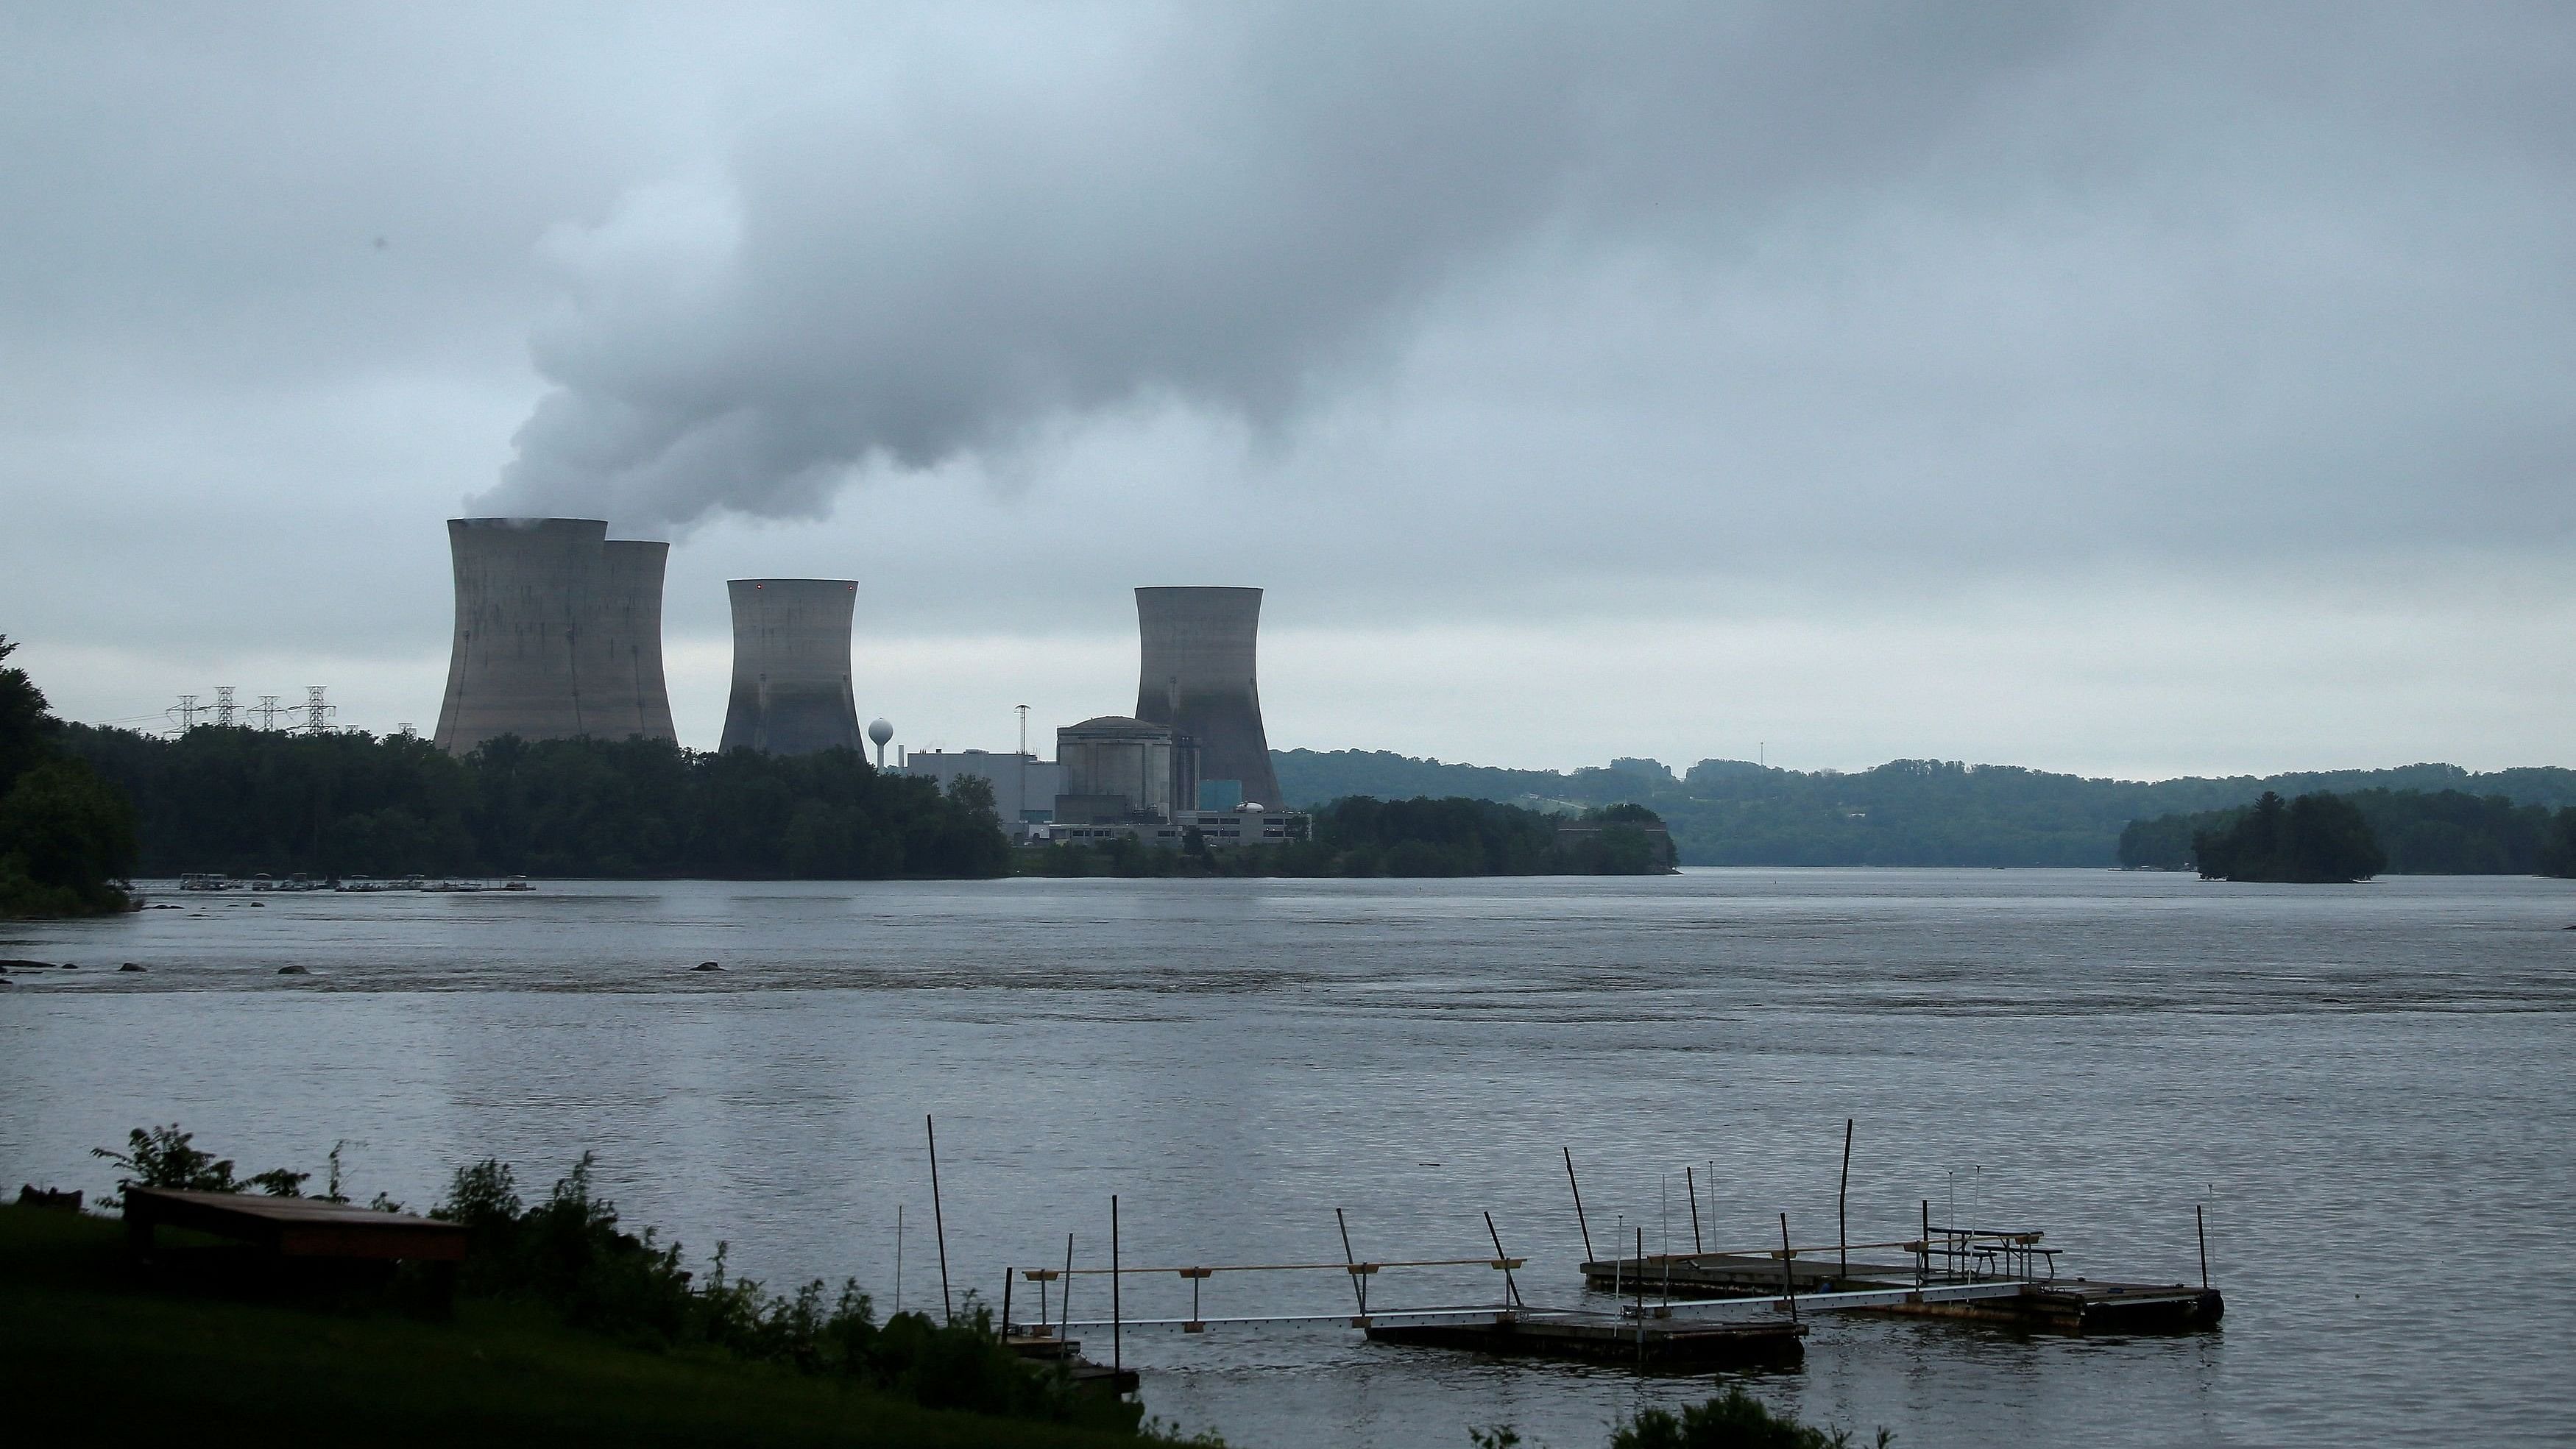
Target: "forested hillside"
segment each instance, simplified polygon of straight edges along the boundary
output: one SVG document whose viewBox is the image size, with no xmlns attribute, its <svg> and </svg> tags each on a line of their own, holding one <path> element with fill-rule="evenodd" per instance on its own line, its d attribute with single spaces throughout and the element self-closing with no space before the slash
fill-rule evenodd
<svg viewBox="0 0 2576 1449">
<path fill-rule="evenodd" d="M 2516 806 L 2576 806 L 2576 770 L 2548 767 L 2475 774 L 2448 764 L 2419 764 L 2392 769 L 2127 782 L 2000 766 L 1908 760 L 1851 773 L 1791 771 L 1739 761 L 1704 760 L 1678 778 L 1651 762 L 1621 761 L 1619 767 L 1559 772 L 1502 770 L 1373 752 L 1274 751 L 1274 762 L 1290 805 L 1308 806 L 1345 795 L 1465 795 L 1527 806 L 1587 807 L 1629 800 L 1653 808 L 1670 828 L 1685 864 L 1759 865 L 2114 866 L 2123 830 L 2133 821 L 2244 807 L 2268 790 L 2288 796 L 2318 792 L 2405 791 L 2503 797 Z M 2392 860 L 2422 858 L 2392 844 Z"/>
</svg>

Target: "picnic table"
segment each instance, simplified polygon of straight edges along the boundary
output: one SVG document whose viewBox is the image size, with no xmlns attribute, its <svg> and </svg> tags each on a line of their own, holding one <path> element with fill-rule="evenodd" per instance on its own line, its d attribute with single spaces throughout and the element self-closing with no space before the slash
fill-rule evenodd
<svg viewBox="0 0 2576 1449">
<path fill-rule="evenodd" d="M 468 1234 L 463 1224 L 315 1199 L 128 1186 L 123 1211 L 129 1249 L 141 1260 L 153 1256 L 156 1229 L 163 1226 L 200 1232 L 245 1243 L 280 1259 L 410 1261 L 430 1264 L 433 1290 L 442 1302 L 452 1290 L 455 1267 L 466 1255 Z"/>
</svg>

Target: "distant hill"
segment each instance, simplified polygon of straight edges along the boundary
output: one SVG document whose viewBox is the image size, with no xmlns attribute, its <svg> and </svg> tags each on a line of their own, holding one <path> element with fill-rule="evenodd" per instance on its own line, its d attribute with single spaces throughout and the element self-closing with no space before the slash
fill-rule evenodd
<svg viewBox="0 0 2576 1449">
<path fill-rule="evenodd" d="M 1387 751 L 1274 751 L 1274 762 L 1288 805 L 1310 806 L 1353 794 L 1390 798 L 1463 796 L 1525 806 L 1568 809 L 1627 802 L 1647 805 L 1665 818 L 1686 865 L 2114 866 L 2121 832 L 2131 821 L 2239 808 L 2270 790 L 2288 797 L 2320 791 L 2410 791 L 2504 797 L 2515 805 L 2557 807 L 2576 804 L 2576 770 L 2538 766 L 2478 774 L 2448 764 L 2417 764 L 2388 769 L 2134 782 L 2082 777 L 2004 766 L 1903 759 L 1859 772 L 1800 772 L 1729 760 L 1703 760 L 1678 777 L 1657 761 L 1632 759 L 1570 772 L 1512 770 L 1405 757 Z"/>
</svg>

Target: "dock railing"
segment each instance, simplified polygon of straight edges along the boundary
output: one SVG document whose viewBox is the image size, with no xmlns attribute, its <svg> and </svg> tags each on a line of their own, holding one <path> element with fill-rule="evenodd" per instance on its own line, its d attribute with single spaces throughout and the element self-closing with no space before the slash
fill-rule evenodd
<svg viewBox="0 0 2576 1449">
<path fill-rule="evenodd" d="M 1848 1253 L 1875 1250 L 1899 1252 L 1913 1260 L 1916 1282 L 2049 1281 L 2055 1277 L 2054 1259 L 2060 1250 L 2040 1246 L 2046 1235 L 2040 1231 L 1937 1226 L 1927 1223 L 1923 1235 L 1902 1240 L 1710 1249 L 1688 1252 L 1646 1254 L 1615 1260 L 1611 1266 L 1621 1278 L 1640 1272 L 1650 1285 L 1669 1271 L 1743 1259 L 1794 1260 L 1811 1257 L 1832 1259 L 1848 1267 Z M 1888 1266 L 1863 1264 L 1863 1269 Z"/>
<path fill-rule="evenodd" d="M 1037 1324 L 1009 1324 L 1005 1327 L 1035 1339 L 1059 1338 L 1076 1327 L 1137 1328 L 1166 1327 L 1197 1334 L 1212 1324 L 1343 1322 L 1365 1328 L 1372 1318 L 1466 1311 L 1509 1312 L 1520 1305 L 1513 1273 L 1526 1265 L 1523 1257 L 1495 1256 L 1457 1258 L 1362 1260 L 1223 1264 L 1014 1267 L 1012 1279 L 1037 1285 L 1041 1310 Z M 1217 1276 L 1285 1273 L 1334 1273 L 1348 1276 L 1354 1295 L 1356 1313 L 1256 1314 L 1209 1316 L 1205 1308 L 1204 1289 Z M 1482 1267 L 1504 1274 L 1501 1297 L 1493 1304 L 1371 1310 L 1371 1284 L 1384 1270 Z M 1070 1319 L 1070 1278 L 1107 1277 L 1121 1282 L 1175 1275 L 1190 1285 L 1191 1300 L 1188 1318 L 1151 1317 L 1129 1318 L 1116 1311 L 1111 1319 Z"/>
</svg>

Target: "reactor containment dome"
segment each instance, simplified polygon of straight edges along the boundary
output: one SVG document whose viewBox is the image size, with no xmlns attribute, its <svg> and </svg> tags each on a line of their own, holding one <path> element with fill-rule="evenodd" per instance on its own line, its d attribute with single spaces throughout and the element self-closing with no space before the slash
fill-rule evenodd
<svg viewBox="0 0 2576 1449">
<path fill-rule="evenodd" d="M 1255 659 L 1262 589 L 1235 587 L 1141 587 L 1135 590 L 1140 622 L 1140 686 L 1135 719 L 1168 726 L 1195 751 L 1196 779 L 1201 786 L 1229 781 L 1240 782 L 1240 800 L 1278 807 L 1283 803 L 1269 753 L 1258 696 Z"/>
<path fill-rule="evenodd" d="M 734 639 L 732 684 L 720 749 L 727 752 L 742 748 L 782 755 L 808 754 L 836 748 L 862 749 L 851 680 L 852 630 L 856 581 L 830 579 L 729 580 Z"/>
<path fill-rule="evenodd" d="M 504 735 L 530 740 L 569 738 L 676 740 L 665 682 L 661 638 L 662 590 L 668 543 L 607 539 L 603 519 L 469 518 L 448 520 L 455 585 L 455 633 L 435 742 L 458 755 Z"/>
</svg>

